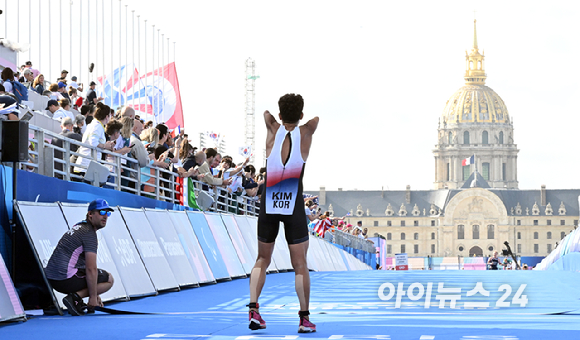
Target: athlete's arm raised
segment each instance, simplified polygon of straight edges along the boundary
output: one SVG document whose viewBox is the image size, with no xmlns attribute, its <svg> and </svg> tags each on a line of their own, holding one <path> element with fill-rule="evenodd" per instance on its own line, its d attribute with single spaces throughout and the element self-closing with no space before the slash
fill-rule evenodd
<svg viewBox="0 0 580 340">
<path fill-rule="evenodd" d="M 306 161 L 308 157 L 312 141 L 312 136 L 316 130 L 318 126 L 319 121 L 319 117 L 316 116 L 300 127 L 301 137 L 301 151 L 303 160 Z"/>
<path fill-rule="evenodd" d="M 268 157 L 274 144 L 276 133 L 280 126 L 280 123 L 277 122 L 275 118 L 270 112 L 266 110 L 264 113 L 264 118 L 266 125 L 267 129 L 266 146 L 266 157 Z"/>
</svg>

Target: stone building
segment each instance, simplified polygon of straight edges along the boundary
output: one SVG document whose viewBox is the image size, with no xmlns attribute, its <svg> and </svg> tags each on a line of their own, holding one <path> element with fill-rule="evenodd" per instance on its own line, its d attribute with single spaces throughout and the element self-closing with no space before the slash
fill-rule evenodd
<svg viewBox="0 0 580 340">
<path fill-rule="evenodd" d="M 503 242 L 508 241 L 513 251 L 520 256 L 547 256 L 561 239 L 578 225 L 580 189 L 549 190 L 544 186 L 535 190 L 519 190 L 517 178 L 517 147 L 514 141 L 513 124 L 505 104 L 498 94 L 484 84 L 486 79 L 484 55 L 479 53 L 474 21 L 474 38 L 472 50 L 466 57 L 465 85 L 450 98 L 445 107 L 438 126 L 438 142 L 433 152 L 435 160 L 435 190 L 412 190 L 408 185 L 405 191 L 326 191 L 323 186 L 319 192 L 307 192 L 318 196 L 323 210 L 328 210 L 335 216 L 346 216 L 350 223 L 362 222 L 372 237 L 376 232 L 387 239 L 387 254 L 407 253 L 411 256 L 488 256 L 504 248 Z M 462 167 L 462 161 L 473 156 L 475 163 Z"/>
</svg>

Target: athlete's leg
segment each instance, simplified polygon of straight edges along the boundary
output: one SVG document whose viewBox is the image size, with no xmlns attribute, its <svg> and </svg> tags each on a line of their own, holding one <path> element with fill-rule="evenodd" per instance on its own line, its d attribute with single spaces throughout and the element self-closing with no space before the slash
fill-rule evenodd
<svg viewBox="0 0 580 340">
<path fill-rule="evenodd" d="M 112 287 L 114 283 L 114 279 L 112 275 L 113 274 L 108 273 L 108 278 L 106 281 L 97 283 L 97 294 L 100 295 L 110 290 Z M 88 288 L 85 288 L 75 293 L 82 298 L 89 297 L 89 295 Z"/>
<path fill-rule="evenodd" d="M 275 243 L 266 243 L 258 240 L 258 256 L 255 264 L 251 272 L 250 279 L 250 303 L 257 303 L 266 279 L 266 271 L 270 264 L 273 251 Z"/>
<path fill-rule="evenodd" d="M 289 244 L 289 247 L 292 265 L 295 273 L 295 288 L 300 304 L 300 311 L 309 311 L 310 287 L 310 283 L 309 270 L 307 266 L 307 252 L 309 244 L 308 239 L 307 241 L 296 244 Z"/>
</svg>

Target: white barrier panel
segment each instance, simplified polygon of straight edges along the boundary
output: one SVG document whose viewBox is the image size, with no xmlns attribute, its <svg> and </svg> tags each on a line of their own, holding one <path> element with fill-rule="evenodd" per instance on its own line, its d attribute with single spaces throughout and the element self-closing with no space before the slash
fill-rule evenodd
<svg viewBox="0 0 580 340">
<path fill-rule="evenodd" d="M 7 269 L 0 253 L 0 322 L 18 319 L 25 318 L 25 313 Z"/>
<path fill-rule="evenodd" d="M 167 261 L 156 237 L 143 211 L 139 209 L 120 208 L 121 213 L 129 231 L 133 239 L 135 245 L 154 285 L 157 290 L 165 290 L 177 288 L 179 285 Z"/>
<path fill-rule="evenodd" d="M 258 250 L 257 229 L 251 225 L 246 216 L 239 215 L 235 215 L 234 217 L 251 254 L 254 261 L 257 260 Z M 275 262 L 273 257 L 267 271 L 269 273 L 277 271 Z"/>
<path fill-rule="evenodd" d="M 189 212 L 188 210 L 187 214 L 193 229 L 198 239 L 204 254 L 216 280 L 227 279 L 231 279 L 228 272 L 226 265 L 217 245 L 216 241 L 209 227 L 206 219 L 203 213 L 199 212 Z"/>
<path fill-rule="evenodd" d="M 215 283 L 215 278 L 206 259 L 200 244 L 195 234 L 188 218 L 185 212 L 173 211 L 168 211 L 169 215 L 172 221 L 178 236 L 182 243 L 191 266 L 198 278 L 200 283 L 208 283 L 210 282 Z"/>
<path fill-rule="evenodd" d="M 313 246 L 313 240 L 314 236 L 313 235 L 309 235 L 309 248 L 307 254 L 307 263 L 309 270 L 318 271 L 320 271 L 319 266 L 318 260 L 314 253 Z"/>
<path fill-rule="evenodd" d="M 33 249 L 44 270 L 62 235 L 69 230 L 67 224 L 57 203 L 46 203 L 18 202 L 17 207 L 20 212 L 24 226 L 32 242 Z M 61 309 L 65 309 L 61 299 L 66 295 L 53 290 L 55 301 Z M 46 223 L 50 220 L 50 224 Z"/>
<path fill-rule="evenodd" d="M 329 253 L 335 266 L 335 270 L 340 271 L 347 271 L 348 269 L 344 262 L 344 261 L 341 254 L 342 251 L 332 244 L 328 242 L 324 242 L 329 250 Z"/>
<path fill-rule="evenodd" d="M 279 229 L 275 244 L 274 252 L 273 256 L 279 260 L 276 263 L 278 270 L 292 270 L 293 268 L 290 256 L 289 247 L 285 237 L 285 229 L 283 223 L 279 223 Z"/>
<path fill-rule="evenodd" d="M 245 216 L 252 234 L 256 241 L 256 250 L 257 248 L 257 218 L 252 217 L 248 216 Z M 275 272 L 279 271 L 278 270 L 278 261 L 282 261 L 279 254 L 275 251 L 272 256 L 270 265 L 267 270 L 268 273 Z"/>
<path fill-rule="evenodd" d="M 185 250 L 176 232 L 169 214 L 166 210 L 161 210 L 145 209 L 145 214 L 160 245 L 175 277 L 180 286 L 187 286 L 198 285 L 199 280 L 192 268 L 186 255 Z"/>
<path fill-rule="evenodd" d="M 129 297 L 126 292 L 120 275 L 109 248 L 105 240 L 101 230 L 97 230 L 98 243 L 97 260 L 97 267 L 105 270 L 111 274 L 115 281 L 113 287 L 108 291 L 102 294 L 100 298 L 104 301 L 107 301 Z M 61 204 L 61 209 L 70 230 L 75 224 L 76 224 L 86 219 L 88 204 L 80 205 Z"/>
<path fill-rule="evenodd" d="M 316 237 L 311 238 L 311 243 L 313 251 L 313 255 L 316 257 L 319 264 L 319 271 L 334 271 L 334 267 L 331 262 L 327 255 L 326 250 L 323 244 L 323 241 Z"/>
<path fill-rule="evenodd" d="M 239 259 L 244 269 L 246 274 L 250 275 L 254 264 L 254 259 L 251 254 L 233 215 L 231 214 L 221 214 L 221 217 L 224 224 L 230 237 Z"/>
<path fill-rule="evenodd" d="M 221 254 L 229 274 L 230 278 L 241 277 L 246 277 L 245 271 L 239 259 L 231 239 L 222 221 L 220 214 L 206 212 L 204 215 L 208 223 L 208 225 L 216 241 L 218 249 Z"/>
</svg>

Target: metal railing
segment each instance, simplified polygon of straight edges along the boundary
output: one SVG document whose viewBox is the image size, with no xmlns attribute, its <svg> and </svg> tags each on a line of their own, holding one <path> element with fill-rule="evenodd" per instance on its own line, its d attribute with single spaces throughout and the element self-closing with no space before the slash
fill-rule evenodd
<svg viewBox="0 0 580 340">
<path fill-rule="evenodd" d="M 123 191 L 179 205 L 182 201 L 187 205 L 187 197 L 188 193 L 184 191 L 182 182 L 188 178 L 180 178 L 178 173 L 154 166 L 139 167 L 138 161 L 134 158 L 98 148 L 33 125 L 29 125 L 29 144 L 34 147 L 29 148 L 29 161 L 20 163 L 22 169 L 46 176 L 53 177 L 68 181 L 85 182 L 95 186 L 100 186 L 116 190 Z M 205 183 L 193 179 L 193 190 L 197 198 L 202 190 L 213 198 L 213 204 L 206 209 L 210 211 L 236 213 L 257 216 L 259 209 L 256 198 L 229 194 L 226 188 L 218 187 L 212 187 Z M 70 161 L 78 157 L 82 157 L 106 167 L 110 170 L 107 182 L 101 184 L 99 177 L 95 175 L 91 181 L 86 181 L 84 176 L 88 170 L 87 166 L 76 164 Z M 90 155 L 83 155 L 78 152 L 81 147 L 88 149 Z M 62 141 L 62 147 L 53 144 L 57 140 Z M 150 178 L 146 182 L 142 181 L 142 175 Z M 101 153 L 105 157 L 98 157 Z M 74 172 L 74 168 L 81 171 Z M 71 152 L 71 147 L 76 150 Z"/>
</svg>

